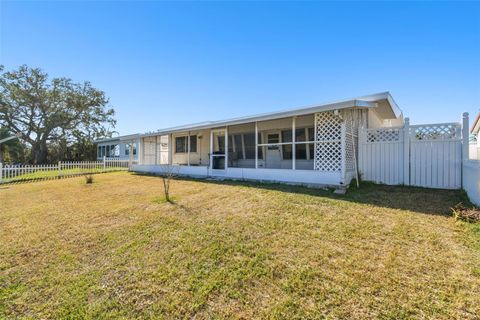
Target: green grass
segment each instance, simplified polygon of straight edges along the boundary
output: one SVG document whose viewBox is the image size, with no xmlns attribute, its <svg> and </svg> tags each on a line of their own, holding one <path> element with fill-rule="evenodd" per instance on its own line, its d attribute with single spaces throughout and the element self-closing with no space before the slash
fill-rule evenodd
<svg viewBox="0 0 480 320">
<path fill-rule="evenodd" d="M 480 226 L 454 220 L 449 208 L 466 198 L 459 191 L 366 185 L 343 196 L 324 191 L 282 185 L 182 180 L 172 181 L 171 193 L 176 199 L 174 204 L 161 201 L 163 187 L 160 177 L 133 175 L 125 172 L 97 175 L 93 184 L 87 185 L 79 178 L 0 186 L 0 318 L 101 319 L 196 318 L 243 318 L 316 319 L 320 318 L 391 319 L 475 319 L 480 312 Z"/>
</svg>

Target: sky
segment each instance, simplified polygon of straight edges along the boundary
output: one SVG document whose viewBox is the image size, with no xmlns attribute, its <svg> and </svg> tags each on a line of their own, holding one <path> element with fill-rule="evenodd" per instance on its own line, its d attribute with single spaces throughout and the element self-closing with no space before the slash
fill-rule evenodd
<svg viewBox="0 0 480 320">
<path fill-rule="evenodd" d="M 472 120 L 480 110 L 480 2 L 244 2 L 64 1 L 45 2 L 35 1 L 0 1 L 0 62 L 9 70 L 24 64 L 43 69 L 52 77 L 68 77 L 78 82 L 89 81 L 97 88 L 105 91 L 116 111 L 117 131 L 122 135 L 211 120 L 218 120 L 319 104 L 380 92 L 389 91 L 412 124 L 460 121 L 462 112 L 468 111 Z"/>
</svg>

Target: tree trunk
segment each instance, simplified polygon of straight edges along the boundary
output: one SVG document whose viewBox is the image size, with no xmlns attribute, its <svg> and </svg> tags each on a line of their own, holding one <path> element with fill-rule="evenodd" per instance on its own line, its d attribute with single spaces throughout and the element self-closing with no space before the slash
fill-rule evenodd
<svg viewBox="0 0 480 320">
<path fill-rule="evenodd" d="M 33 160 L 35 164 L 42 164 L 46 163 L 48 150 L 47 147 L 46 141 L 41 141 L 36 144 L 32 144 L 32 152 L 31 150 Z"/>
</svg>

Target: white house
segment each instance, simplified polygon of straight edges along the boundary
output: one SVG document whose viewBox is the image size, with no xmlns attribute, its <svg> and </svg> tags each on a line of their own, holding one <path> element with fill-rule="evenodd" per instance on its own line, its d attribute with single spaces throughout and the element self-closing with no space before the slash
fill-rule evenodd
<svg viewBox="0 0 480 320">
<path fill-rule="evenodd" d="M 310 185 L 319 185 L 342 186 L 347 185 L 356 176 L 358 147 L 358 128 L 402 127 L 404 122 L 402 112 L 388 92 L 376 94 L 320 105 L 226 120 L 193 124 L 165 129 L 141 135 L 139 147 L 139 164 L 132 167 L 134 171 L 160 173 L 168 165 L 174 165 L 180 174 L 198 177 L 210 177 L 270 181 Z"/>
<path fill-rule="evenodd" d="M 133 135 L 128 135 L 96 140 L 94 142 L 97 146 L 97 159 L 99 160 L 105 158 L 113 158 L 121 160 L 138 160 L 138 149 L 140 141 L 140 134 L 131 134 Z"/>
<path fill-rule="evenodd" d="M 471 159 L 476 159 L 480 160 L 480 113 L 479 113 L 474 121 L 473 125 L 471 129 L 471 134 L 473 135 L 473 139 L 470 143 L 470 150 L 469 154 Z"/>
</svg>

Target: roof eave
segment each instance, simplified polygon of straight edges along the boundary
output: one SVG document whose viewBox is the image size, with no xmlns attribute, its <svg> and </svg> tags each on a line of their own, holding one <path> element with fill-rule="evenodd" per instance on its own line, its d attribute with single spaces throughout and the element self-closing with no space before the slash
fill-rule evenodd
<svg viewBox="0 0 480 320">
<path fill-rule="evenodd" d="M 190 125 L 170 128 L 153 132 L 143 134 L 141 137 L 145 137 L 168 134 L 188 131 L 201 130 L 221 127 L 248 123 L 253 122 L 273 120 L 289 117 L 306 115 L 311 113 L 335 110 L 349 108 L 374 108 L 378 106 L 376 102 L 359 99 L 354 99 L 346 101 L 318 106 L 310 107 L 299 109 L 253 116 L 245 117 L 222 121 L 216 121 L 198 125 Z"/>
<path fill-rule="evenodd" d="M 480 130 L 480 112 L 479 112 L 473 124 L 470 132 L 473 134 L 477 134 Z"/>
</svg>

